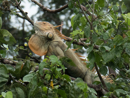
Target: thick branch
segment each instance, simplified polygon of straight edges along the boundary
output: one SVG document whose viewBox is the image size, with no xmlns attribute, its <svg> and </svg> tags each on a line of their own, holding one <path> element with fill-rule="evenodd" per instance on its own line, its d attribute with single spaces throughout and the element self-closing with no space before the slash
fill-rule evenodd
<svg viewBox="0 0 130 98">
<path fill-rule="evenodd" d="M 41 4 L 34 0 L 30 0 L 33 2 L 41 8 L 44 10 L 42 11 L 47 11 L 51 13 L 56 13 L 61 11 L 68 7 L 68 4 L 66 4 L 60 8 L 53 10 L 49 9 L 45 7 Z"/>
<path fill-rule="evenodd" d="M 0 62 L 4 64 L 16 65 L 18 63 L 14 61 L 8 59 L 0 58 Z"/>
</svg>

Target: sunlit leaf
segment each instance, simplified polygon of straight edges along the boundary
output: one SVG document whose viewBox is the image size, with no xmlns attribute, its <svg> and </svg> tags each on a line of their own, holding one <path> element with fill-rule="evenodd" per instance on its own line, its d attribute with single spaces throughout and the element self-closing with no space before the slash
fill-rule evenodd
<svg viewBox="0 0 130 98">
<path fill-rule="evenodd" d="M 104 7 L 105 1 L 106 0 L 97 0 L 97 2 L 100 7 Z"/>
<path fill-rule="evenodd" d="M 127 22 L 130 27 L 130 13 L 126 13 L 128 14 L 123 14 L 123 19 L 124 17 L 126 24 Z"/>
<path fill-rule="evenodd" d="M 26 75 L 23 77 L 23 82 L 30 82 L 34 76 L 35 73 L 30 73 Z"/>
<path fill-rule="evenodd" d="M 5 98 L 13 98 L 13 95 L 11 91 L 8 91 L 6 94 Z"/>
<path fill-rule="evenodd" d="M 124 3 L 124 1 L 121 6 L 121 10 L 123 14 L 127 9 L 127 8 Z"/>
<path fill-rule="evenodd" d="M 49 58 L 52 64 L 56 64 L 54 63 L 58 62 L 58 58 L 54 55 L 51 55 L 50 57 L 49 55 Z"/>
</svg>

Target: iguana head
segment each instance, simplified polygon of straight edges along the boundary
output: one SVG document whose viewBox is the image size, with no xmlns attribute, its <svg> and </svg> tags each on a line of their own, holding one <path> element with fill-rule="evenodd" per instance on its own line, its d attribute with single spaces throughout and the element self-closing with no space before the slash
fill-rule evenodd
<svg viewBox="0 0 130 98">
<path fill-rule="evenodd" d="M 36 31 L 39 30 L 44 31 L 42 32 L 50 30 L 54 30 L 54 26 L 48 22 L 42 21 L 44 22 L 38 21 L 34 23 L 34 27 Z"/>
<path fill-rule="evenodd" d="M 56 28 L 61 26 L 63 25 L 54 26 L 48 22 L 42 21 L 44 22 L 38 21 L 34 23 L 34 28 L 36 33 L 38 33 L 42 34 L 43 32 L 47 33 L 45 32 L 50 32 L 57 35 L 62 39 L 66 39 L 68 38 L 64 35 L 57 29 Z"/>
</svg>

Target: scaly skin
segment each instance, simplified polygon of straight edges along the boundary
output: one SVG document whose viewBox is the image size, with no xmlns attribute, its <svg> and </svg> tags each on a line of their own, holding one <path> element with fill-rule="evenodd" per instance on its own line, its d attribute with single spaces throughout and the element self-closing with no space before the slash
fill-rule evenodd
<svg viewBox="0 0 130 98">
<path fill-rule="evenodd" d="M 90 84 L 96 80 L 97 81 L 99 81 L 99 78 L 94 78 L 95 76 L 95 74 L 88 69 L 87 68 L 82 62 L 79 57 L 75 54 L 73 50 L 69 49 L 67 49 L 67 45 L 63 42 L 61 38 L 67 38 L 67 37 L 59 33 L 55 28 L 55 26 L 54 26 L 48 22 L 38 22 L 34 23 L 35 33 L 36 31 L 36 33 L 32 35 L 28 43 L 30 49 L 36 54 L 41 56 L 45 55 L 46 56 L 55 55 L 59 58 L 66 57 L 70 58 L 75 64 L 77 66 L 72 66 L 66 63 L 67 62 L 62 62 L 67 69 L 69 74 L 74 77 L 79 77 L 81 78 L 86 82 Z"/>
</svg>

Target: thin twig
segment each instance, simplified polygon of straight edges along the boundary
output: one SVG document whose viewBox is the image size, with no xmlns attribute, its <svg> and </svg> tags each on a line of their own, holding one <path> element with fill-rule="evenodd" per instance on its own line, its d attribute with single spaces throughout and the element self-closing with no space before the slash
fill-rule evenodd
<svg viewBox="0 0 130 98">
<path fill-rule="evenodd" d="M 79 0 L 78 1 L 78 3 L 81 10 L 88 22 L 89 22 L 90 26 L 92 25 L 92 24 L 86 15 L 81 6 Z"/>
<path fill-rule="evenodd" d="M 96 63 L 94 63 L 97 73 L 102 84 L 105 90 L 108 92 L 110 90 L 108 90 L 106 85 L 103 79 L 102 78 L 97 66 Z"/>
<path fill-rule="evenodd" d="M 81 7 L 89 16 L 93 16 L 94 19 L 97 19 L 97 16 L 93 14 L 89 11 L 85 8 L 87 7 L 84 7 L 82 4 Z M 75 5 L 77 5 L 76 2 Z"/>
<path fill-rule="evenodd" d="M 88 44 L 83 42 L 79 42 L 76 40 L 75 40 L 71 43 L 75 44 L 86 47 L 88 47 L 92 44 Z M 74 39 L 67 37 L 68 38 L 64 40 L 68 41 L 72 41 Z M 99 48 L 99 46 L 98 45 L 94 45 L 94 47 L 93 48 L 98 50 Z M 85 38 L 82 38 L 78 40 L 83 41 L 88 40 Z"/>
<path fill-rule="evenodd" d="M 24 17 L 20 17 L 22 18 L 26 17 L 24 18 L 29 21 L 32 25 L 34 24 L 32 20 L 29 18 L 27 14 L 29 13 L 23 11 L 20 6 L 20 3 L 22 3 L 17 1 L 17 0 L 15 0 L 16 3 L 15 4 L 12 2 L 11 2 L 13 6 L 17 8 L 18 10 L 19 8 L 19 10 L 22 14 Z M 18 16 L 19 16 L 19 15 L 18 14 Z"/>
</svg>

